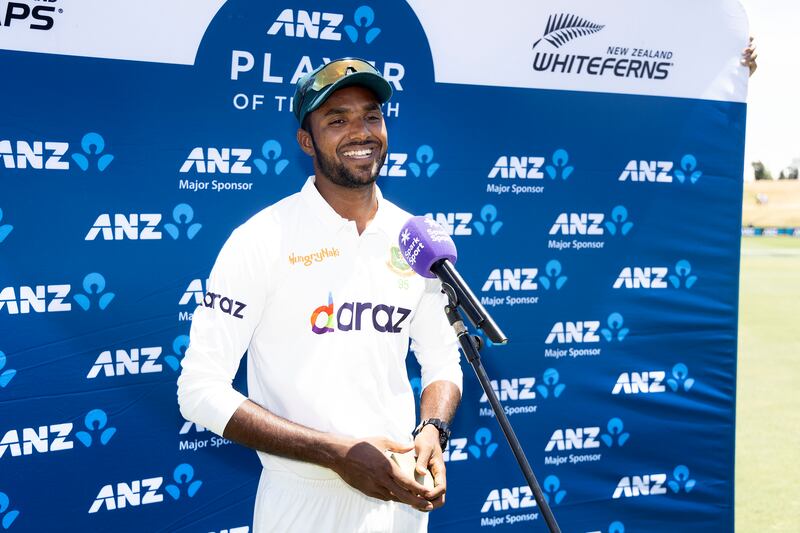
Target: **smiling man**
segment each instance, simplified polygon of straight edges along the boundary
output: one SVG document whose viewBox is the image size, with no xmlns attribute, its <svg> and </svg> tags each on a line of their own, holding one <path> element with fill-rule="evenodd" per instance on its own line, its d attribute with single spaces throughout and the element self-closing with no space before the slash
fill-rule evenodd
<svg viewBox="0 0 800 533">
<path fill-rule="evenodd" d="M 446 302 L 437 281 L 416 276 L 397 254 L 397 235 L 410 215 L 383 198 L 375 182 L 387 152 L 387 132 L 380 106 L 392 96 L 391 86 L 369 63 L 349 58 L 328 62 L 299 81 L 293 104 L 300 127 L 296 136 L 301 149 L 312 158 L 314 173 L 299 192 L 264 209 L 234 231 L 222 249 L 209 278 L 206 299 L 194 314 L 189 344 L 178 383 L 178 399 L 183 417 L 257 451 L 263 467 L 254 510 L 253 532 L 422 532 L 427 530 L 427 513 L 445 503 L 446 479 L 442 453 L 450 433 L 448 425 L 460 400 L 462 378 L 455 336 L 442 311 Z M 414 397 L 404 364 L 410 343 L 422 370 L 421 422 L 416 424 Z M 415 454 L 417 472 L 431 471 L 436 487 L 427 489 L 387 457 L 390 452 Z M 247 350 L 249 399 L 233 389 L 231 382 Z M 222 302 L 237 306 L 237 314 L 226 312 Z"/>
</svg>

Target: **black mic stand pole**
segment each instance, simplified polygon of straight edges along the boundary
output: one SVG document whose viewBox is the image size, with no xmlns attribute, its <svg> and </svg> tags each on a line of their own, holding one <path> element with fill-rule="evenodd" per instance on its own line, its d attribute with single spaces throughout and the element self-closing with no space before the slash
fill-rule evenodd
<svg viewBox="0 0 800 533">
<path fill-rule="evenodd" d="M 462 350 L 470 363 L 491 405 L 492 409 L 531 490 L 538 506 L 551 533 L 562 533 L 539 485 L 529 463 L 500 402 L 491 385 L 490 381 L 482 364 L 479 353 L 480 347 L 479 343 L 480 339 L 469 333 L 457 308 L 458 302 L 455 290 L 448 283 L 442 283 L 443 291 L 448 297 L 450 303 L 444 308 L 449 322 L 454 328 Z"/>
</svg>

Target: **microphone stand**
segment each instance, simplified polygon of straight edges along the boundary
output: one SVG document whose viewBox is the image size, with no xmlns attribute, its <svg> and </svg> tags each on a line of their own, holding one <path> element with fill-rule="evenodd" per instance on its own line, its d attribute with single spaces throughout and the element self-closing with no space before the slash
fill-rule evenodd
<svg viewBox="0 0 800 533">
<path fill-rule="evenodd" d="M 481 347 L 480 337 L 470 335 L 458 310 L 459 303 L 456 292 L 452 286 L 443 282 L 442 287 L 449 300 L 449 304 L 444 309 L 449 322 L 453 326 L 463 352 L 470 363 L 491 405 L 492 409 L 531 490 L 538 506 L 551 533 L 562 533 L 539 485 L 522 448 L 495 392 L 492 387 L 481 361 L 479 351 Z"/>
</svg>

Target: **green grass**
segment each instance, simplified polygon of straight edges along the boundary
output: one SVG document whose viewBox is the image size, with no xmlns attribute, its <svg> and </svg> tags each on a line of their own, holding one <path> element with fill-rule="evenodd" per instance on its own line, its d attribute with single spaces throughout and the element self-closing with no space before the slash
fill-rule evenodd
<svg viewBox="0 0 800 533">
<path fill-rule="evenodd" d="M 743 238 L 740 295 L 735 491 L 736 531 L 740 533 L 761 532 L 800 532 L 800 499 L 797 492 L 800 469 L 797 455 L 800 450 L 800 239 L 788 237 L 762 238 Z"/>
</svg>

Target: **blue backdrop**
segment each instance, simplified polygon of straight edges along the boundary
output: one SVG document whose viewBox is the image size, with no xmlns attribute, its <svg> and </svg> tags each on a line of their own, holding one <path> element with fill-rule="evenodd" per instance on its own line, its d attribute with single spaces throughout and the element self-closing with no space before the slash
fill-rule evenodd
<svg viewBox="0 0 800 533">
<path fill-rule="evenodd" d="M 316 2 L 312 4 L 229 1 L 222 6 L 204 34 L 193 66 L 2 50 L 0 131 L 0 527 L 13 531 L 249 531 L 259 466 L 256 454 L 183 420 L 174 395 L 180 361 L 187 344 L 190 319 L 218 250 L 232 229 L 268 204 L 300 189 L 312 166 L 294 143 L 296 123 L 289 109 L 293 77 L 330 58 L 355 55 L 372 61 L 395 82 L 395 96 L 385 109 L 390 137 L 389 157 L 380 184 L 386 196 L 410 212 L 431 215 L 451 229 L 459 249 L 459 269 L 512 340 L 506 347 L 487 346 L 483 359 L 564 532 L 732 531 L 737 303 L 745 104 L 715 100 L 436 82 L 429 38 L 413 10 L 405 3 Z M 536 506 L 470 369 L 465 362 L 465 389 L 448 452 L 448 504 L 430 518 L 432 531 L 546 530 Z M 525 48 L 542 36 L 545 20 L 534 21 Z M 0 21 L 14 22 L 4 10 L 14 3 L 0 1 Z M 418 370 L 410 364 L 409 374 L 418 391 Z"/>
</svg>

